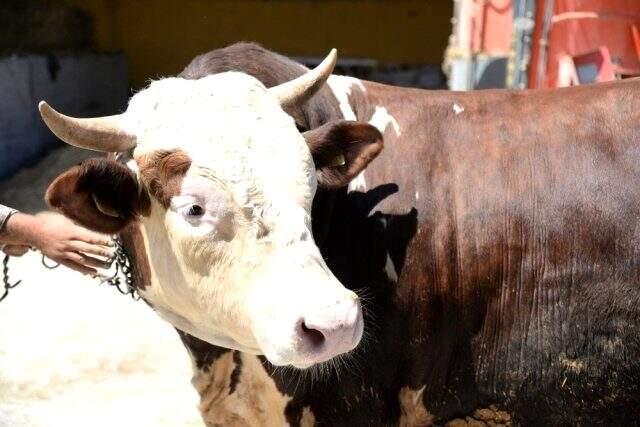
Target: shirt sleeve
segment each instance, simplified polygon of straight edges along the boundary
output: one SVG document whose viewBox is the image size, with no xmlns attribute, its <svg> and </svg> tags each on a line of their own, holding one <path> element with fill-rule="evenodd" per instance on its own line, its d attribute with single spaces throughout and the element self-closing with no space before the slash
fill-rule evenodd
<svg viewBox="0 0 640 427">
<path fill-rule="evenodd" d="M 10 216 L 17 212 L 17 210 L 8 207 L 1 204 L 0 205 L 0 232 L 3 230 L 6 223 Z"/>
</svg>

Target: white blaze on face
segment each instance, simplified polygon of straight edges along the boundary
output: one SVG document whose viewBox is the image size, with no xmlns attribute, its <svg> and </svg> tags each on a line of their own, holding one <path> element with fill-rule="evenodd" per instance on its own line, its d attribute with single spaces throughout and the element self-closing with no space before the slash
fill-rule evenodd
<svg viewBox="0 0 640 427">
<path fill-rule="evenodd" d="M 310 210 L 317 183 L 313 161 L 306 143 L 294 123 L 260 82 L 242 73 L 223 73 L 198 80 L 168 79 L 158 81 L 132 98 L 126 117 L 126 129 L 137 136 L 138 145 L 133 155 L 138 162 L 162 152 L 181 151 L 192 163 L 166 206 L 153 199 L 150 217 L 142 218 L 143 233 L 147 243 L 153 279 L 143 294 L 163 317 L 180 329 L 211 343 L 267 356 L 274 363 L 306 367 L 355 348 L 362 333 L 362 315 L 357 297 L 341 285 L 327 268 L 311 236 Z"/>
<path fill-rule="evenodd" d="M 264 86 L 254 78 L 241 73 L 230 72 L 211 76 L 198 80 L 186 80 L 178 78 L 171 78 L 153 82 L 149 88 L 133 97 L 127 111 L 125 127 L 137 135 L 138 145 L 135 152 L 136 156 L 161 150 L 172 150 L 179 149 L 187 153 L 198 167 L 211 168 L 216 177 L 229 182 L 245 197 L 253 191 L 252 185 L 257 179 L 264 183 L 265 192 L 284 191 L 295 197 L 301 205 L 310 205 L 315 191 L 315 179 L 313 161 L 302 137 L 295 127 L 293 120 L 279 106 L 274 98 L 268 95 Z"/>
</svg>

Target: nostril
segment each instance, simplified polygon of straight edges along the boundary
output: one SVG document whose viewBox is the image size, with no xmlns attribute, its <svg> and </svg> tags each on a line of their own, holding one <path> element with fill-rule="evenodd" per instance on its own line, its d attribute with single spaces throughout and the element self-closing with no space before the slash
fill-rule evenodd
<svg viewBox="0 0 640 427">
<path fill-rule="evenodd" d="M 303 320 L 301 324 L 301 329 L 303 338 L 311 344 L 313 348 L 317 348 L 322 346 L 325 342 L 325 338 L 324 334 L 320 331 L 316 329 L 308 327 L 304 320 Z"/>
</svg>

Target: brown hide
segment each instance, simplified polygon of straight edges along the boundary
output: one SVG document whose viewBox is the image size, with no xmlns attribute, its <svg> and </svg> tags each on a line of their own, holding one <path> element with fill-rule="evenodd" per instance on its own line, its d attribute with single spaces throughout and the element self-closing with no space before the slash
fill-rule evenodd
<svg viewBox="0 0 640 427">
<path fill-rule="evenodd" d="M 484 91 L 468 93 L 418 91 L 365 83 L 365 93 L 355 88 L 350 100 L 359 120 L 368 120 L 376 106 L 384 106 L 398 123 L 402 136 L 398 138 L 390 125 L 385 133 L 385 149 L 365 172 L 368 191 L 392 184 L 399 190 L 377 204 L 370 215 L 391 218 L 415 211 L 418 226 L 403 258 L 395 263 L 399 276 L 396 293 L 399 311 L 405 315 L 407 367 L 406 381 L 417 389 L 426 385 L 424 396 L 428 409 L 439 414 L 457 414 L 484 399 L 508 403 L 525 417 L 559 416 L 565 420 L 594 420 L 619 406 L 633 408 L 639 394 L 633 380 L 639 373 L 625 357 L 640 350 L 636 339 L 624 339 L 640 331 L 637 308 L 640 301 L 638 266 L 640 199 L 640 80 L 541 92 Z M 599 396 L 615 389 L 627 390 L 600 407 Z M 572 381 L 571 390 L 561 390 L 562 381 Z M 532 392 L 543 394 L 546 399 L 532 400 Z M 609 340 L 620 340 L 627 344 L 611 346 Z M 569 404 L 565 395 L 581 396 Z M 576 365 L 593 369 L 570 370 Z"/>
</svg>

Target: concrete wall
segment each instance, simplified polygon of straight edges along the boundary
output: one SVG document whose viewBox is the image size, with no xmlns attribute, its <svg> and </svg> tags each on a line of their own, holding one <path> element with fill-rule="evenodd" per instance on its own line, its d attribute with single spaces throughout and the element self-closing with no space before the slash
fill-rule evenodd
<svg viewBox="0 0 640 427">
<path fill-rule="evenodd" d="M 1 0 L 0 5 L 0 54 L 28 53 L 60 51 L 75 51 L 93 49 L 95 46 L 94 27 L 94 20 L 89 13 L 66 3 L 61 0 Z"/>
<path fill-rule="evenodd" d="M 56 56 L 13 56 L 0 59 L 0 179 L 10 176 L 21 167 L 33 163 L 45 152 L 59 142 L 45 126 L 39 116 L 37 105 L 40 100 L 46 100 L 53 106 L 63 112 L 81 117 L 87 117 L 113 114 L 122 111 L 126 104 L 129 92 L 126 61 L 123 55 L 72 54 Z"/>
<path fill-rule="evenodd" d="M 390 63 L 440 64 L 451 28 L 452 0 L 244 0 L 224 1 L 204 0 L 67 0 L 68 4 L 74 5 L 89 14 L 95 23 L 96 46 L 101 50 L 125 52 L 130 64 L 130 80 L 135 87 L 142 87 L 148 79 L 178 73 L 195 55 L 242 40 L 256 41 L 280 52 L 296 56 L 316 56 L 324 54 L 332 47 L 338 48 L 341 56 L 373 58 L 383 65 Z"/>
</svg>

